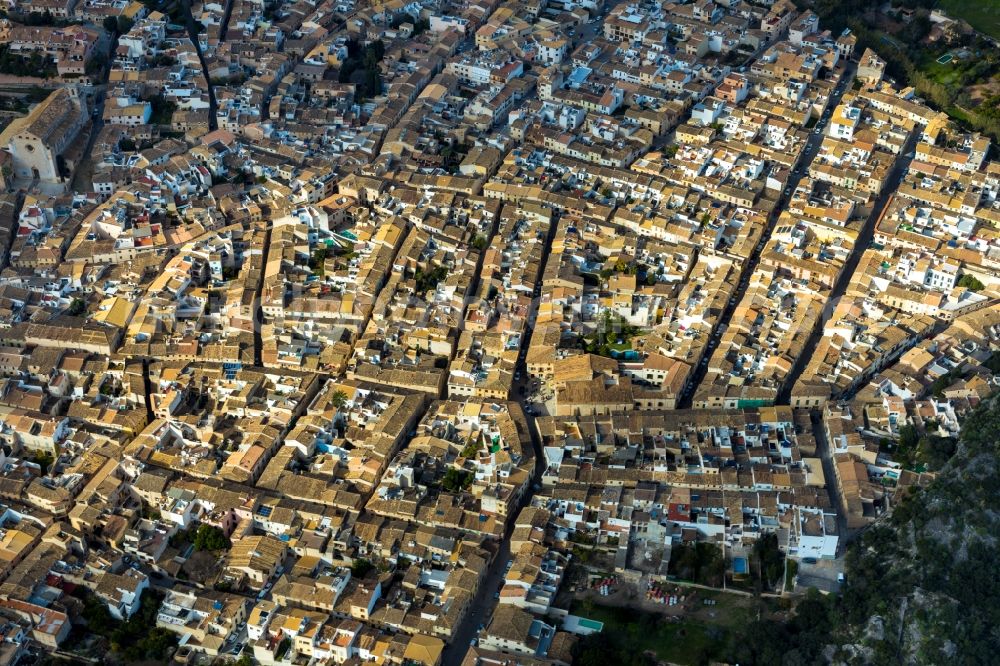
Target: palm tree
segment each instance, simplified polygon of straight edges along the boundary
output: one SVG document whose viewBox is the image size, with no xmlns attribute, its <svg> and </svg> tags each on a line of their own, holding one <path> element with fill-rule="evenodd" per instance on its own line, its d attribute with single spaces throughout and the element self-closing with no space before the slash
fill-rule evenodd
<svg viewBox="0 0 1000 666">
<path fill-rule="evenodd" d="M 346 403 L 348 399 L 347 393 L 342 390 L 336 390 L 331 397 L 331 404 L 339 410 L 343 408 Z"/>
</svg>

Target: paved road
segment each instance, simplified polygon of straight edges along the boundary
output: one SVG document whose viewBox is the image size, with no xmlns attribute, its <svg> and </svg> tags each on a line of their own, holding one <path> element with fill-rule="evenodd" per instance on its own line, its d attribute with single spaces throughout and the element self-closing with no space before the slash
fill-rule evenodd
<svg viewBox="0 0 1000 666">
<path fill-rule="evenodd" d="M 94 157 L 92 153 L 93 146 L 104 125 L 103 114 L 105 103 L 105 86 L 103 82 L 94 88 L 94 104 L 91 110 L 92 116 L 92 123 L 86 147 L 83 154 L 83 159 L 74 171 L 71 183 L 72 192 L 83 192 L 92 190 L 92 180 L 94 168 Z"/>
<path fill-rule="evenodd" d="M 592 23 L 588 21 L 584 23 L 576 30 L 577 34 L 572 40 L 574 49 L 580 45 L 592 41 L 595 37 L 603 34 L 604 19 L 607 13 L 606 9 L 594 17 L 596 21 Z"/>
<path fill-rule="evenodd" d="M 71 188 L 73 192 L 91 191 L 94 166 L 93 146 L 104 125 L 103 114 L 106 97 L 106 90 L 114 53 L 117 46 L 117 36 L 112 34 L 108 39 L 106 52 L 107 62 L 99 74 L 99 80 L 94 82 L 92 97 L 92 107 L 90 111 L 92 120 L 87 143 L 81 163 L 75 168 L 71 182 Z"/>
<path fill-rule="evenodd" d="M 221 22 L 219 38 L 220 43 L 225 42 L 227 37 L 228 26 L 230 21 L 232 9 L 234 4 L 233 0 L 226 0 L 223 15 Z"/>
<path fill-rule="evenodd" d="M 189 38 L 195 48 L 201 67 L 205 81 L 209 100 L 209 120 L 208 118 L 209 129 L 213 131 L 217 129 L 217 118 L 216 114 L 217 106 L 214 88 L 209 75 L 209 71 L 205 57 L 200 47 L 200 43 L 198 37 L 200 23 L 193 17 L 191 6 L 191 0 L 182 0 L 181 5 L 184 15 Z"/>
<path fill-rule="evenodd" d="M 839 87 L 831 97 L 826 111 L 814 128 L 810 130 L 805 147 L 786 186 L 786 191 L 794 192 L 818 152 L 824 137 L 823 133 L 816 133 L 816 129 L 824 129 L 831 113 L 836 108 L 854 76 L 857 64 L 848 61 Z M 766 226 L 755 248 L 744 264 L 738 286 L 719 318 L 713 331 L 719 331 L 731 321 L 736 305 L 742 300 L 751 277 L 759 262 L 760 256 L 778 218 L 788 202 L 788 197 L 783 191 L 779 196 L 777 203 L 769 215 Z M 678 403 L 678 408 L 690 408 L 695 391 L 704 379 L 707 372 L 707 363 L 699 363 L 695 370 Z M 710 359 L 721 338 L 711 335 L 702 358 Z"/>
<path fill-rule="evenodd" d="M 872 242 L 876 225 L 909 168 L 911 158 L 922 129 L 918 127 L 913 130 L 904 145 L 888 174 L 885 187 L 876 199 L 870 214 L 864 223 L 842 271 L 828 299 L 828 305 L 833 305 L 845 294 L 862 255 Z M 778 396 L 777 404 L 789 404 L 791 391 L 806 365 L 811 354 L 803 352 L 793 366 Z M 817 324 L 805 346 L 804 350 L 812 350 L 817 346 L 823 333 L 824 317 Z M 828 307 L 824 315 L 829 316 L 832 312 L 832 307 Z"/>
<path fill-rule="evenodd" d="M 517 506 L 512 512 L 511 519 L 498 546 L 498 552 L 489 566 L 469 611 L 457 629 L 450 644 L 445 649 L 442 656 L 442 666 L 459 666 L 472 641 L 476 636 L 480 625 L 488 625 L 496 600 L 496 594 L 502 585 L 507 563 L 511 558 L 510 541 L 513 529 L 513 520 L 524 506 L 529 505 L 535 493 L 534 487 L 539 484 L 545 468 L 540 439 L 537 434 L 533 416 L 523 412 L 534 449 L 534 471 L 528 487 Z M 513 389 L 513 399 L 518 401 L 524 410 L 525 385 L 529 380 L 524 354 L 520 354 L 514 371 L 522 378 Z M 554 215 L 543 251 L 538 279 L 540 283 L 559 221 L 559 215 Z M 526 328 L 526 336 L 522 343 L 522 349 L 529 348 L 534 326 Z M 537 307 L 537 297 L 532 308 Z"/>
<path fill-rule="evenodd" d="M 813 564 L 803 561 L 799 562 L 796 580 L 796 586 L 800 590 L 812 587 L 823 592 L 832 593 L 838 591 L 841 585 L 838 578 L 844 569 L 844 561 L 842 557 L 835 560 L 819 560 Z"/>
<path fill-rule="evenodd" d="M 496 602 L 495 596 L 503 582 L 507 562 L 511 559 L 510 540 L 513 529 L 512 519 L 498 545 L 497 554 L 487 568 L 487 572 L 472 603 L 469 611 L 456 631 L 451 642 L 445 649 L 442 659 L 442 666 L 459 666 L 480 625 L 487 625 Z M 529 486 L 512 514 L 513 519 L 523 507 L 528 505 L 534 495 L 534 484 L 538 483 L 543 472 L 544 464 L 541 454 L 541 443 L 537 436 L 533 418 L 525 413 L 525 418 L 530 433 L 535 456 L 535 467 Z"/>
<path fill-rule="evenodd" d="M 876 223 L 909 167 L 911 161 L 910 157 L 920 134 L 920 128 L 913 131 L 890 172 L 886 187 L 877 199 L 871 214 L 865 224 L 845 267 L 832 292 L 831 301 L 843 295 L 861 256 L 872 240 Z M 814 410 L 810 415 L 816 442 L 817 453 L 821 460 L 831 502 L 837 511 L 838 534 L 842 535 L 837 549 L 842 552 L 854 535 L 847 527 L 839 485 L 834 482 L 835 476 L 833 453 L 822 424 L 821 414 Z M 793 369 L 779 399 L 779 404 L 787 404 L 788 400 L 787 392 L 801 373 L 809 354 L 804 352 Z M 822 334 L 822 324 L 819 324 L 807 344 L 806 349 L 814 348 Z"/>
<path fill-rule="evenodd" d="M 814 411 L 810 414 L 816 443 L 816 452 L 821 461 L 826 485 L 831 503 L 836 512 L 838 533 L 841 537 L 838 544 L 838 554 L 842 553 L 850 536 L 848 532 L 845 513 L 842 509 L 842 498 L 839 484 L 835 482 L 836 477 L 834 467 L 833 454 L 822 423 L 821 415 L 818 411 Z"/>
</svg>

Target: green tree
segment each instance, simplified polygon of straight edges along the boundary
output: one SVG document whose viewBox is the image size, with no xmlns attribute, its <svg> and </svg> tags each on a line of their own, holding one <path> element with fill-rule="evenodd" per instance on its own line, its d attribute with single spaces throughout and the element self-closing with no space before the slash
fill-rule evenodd
<svg viewBox="0 0 1000 666">
<path fill-rule="evenodd" d="M 794 590 L 795 580 L 798 570 L 798 562 L 793 559 L 788 559 L 786 568 L 785 587 L 785 591 L 790 592 Z"/>
<path fill-rule="evenodd" d="M 47 474 L 52 465 L 56 461 L 52 453 L 47 451 L 43 451 L 35 454 L 32 459 L 36 463 L 41 467 L 42 473 L 43 475 Z"/>
<path fill-rule="evenodd" d="M 379 69 L 377 68 L 365 69 L 365 75 L 363 80 L 364 84 L 364 98 L 376 97 L 382 93 L 382 78 Z"/>
<path fill-rule="evenodd" d="M 899 427 L 899 446 L 902 448 L 915 448 L 919 438 L 919 436 L 915 426 L 911 424 L 907 424 Z"/>
<path fill-rule="evenodd" d="M 1000 374 L 1000 352 L 993 352 L 991 356 L 985 361 L 983 365 L 994 374 Z"/>
<path fill-rule="evenodd" d="M 68 314 L 75 316 L 79 316 L 83 315 L 86 311 L 86 302 L 79 298 L 73 298 L 71 302 L 70 306 L 68 310 Z"/>
<path fill-rule="evenodd" d="M 385 45 L 380 38 L 379 40 L 374 41 L 366 47 L 365 57 L 368 58 L 370 53 L 374 63 L 381 62 L 385 54 Z"/>
<path fill-rule="evenodd" d="M 94 53 L 87 62 L 85 67 L 85 71 L 88 76 L 95 76 L 101 73 L 107 64 L 107 57 L 101 53 Z"/>
<path fill-rule="evenodd" d="M 370 572 L 376 568 L 369 560 L 362 558 L 357 558 L 353 560 L 351 567 L 352 576 L 361 579 L 365 577 Z"/>
<path fill-rule="evenodd" d="M 173 114 L 177 108 L 177 104 L 172 101 L 166 100 L 162 94 L 155 96 L 149 100 L 152 108 L 152 113 L 150 119 L 150 124 L 157 125 L 169 125 Z"/>
<path fill-rule="evenodd" d="M 957 282 L 957 286 L 965 288 L 974 291 L 981 291 L 985 286 L 982 282 L 973 275 L 967 273 L 962 275 Z"/>
<path fill-rule="evenodd" d="M 312 251 L 309 261 L 309 267 L 314 273 L 321 276 L 325 274 L 325 263 L 328 252 L 327 248 L 325 246 L 321 246 Z"/>
<path fill-rule="evenodd" d="M 108 637 L 117 625 L 117 621 L 110 613 L 106 604 L 85 588 L 77 588 L 83 599 L 83 609 L 81 615 L 84 620 L 89 631 L 100 636 Z"/>
<path fill-rule="evenodd" d="M 779 548 L 777 536 L 773 533 L 761 536 L 755 543 L 752 552 L 754 558 L 756 562 L 760 577 L 766 588 L 771 589 L 780 581 L 784 566 L 784 558 Z"/>
<path fill-rule="evenodd" d="M 213 551 L 228 550 L 231 545 L 230 541 L 222 530 L 214 525 L 202 524 L 198 528 L 194 535 L 193 544 L 196 551 Z"/>
<path fill-rule="evenodd" d="M 154 627 L 150 629 L 146 625 L 144 634 L 136 640 L 123 644 L 119 642 L 118 647 L 127 661 L 133 662 L 144 661 L 165 662 L 169 653 L 177 643 L 177 634 L 164 628 Z"/>
<path fill-rule="evenodd" d="M 32 26 L 50 26 L 56 23 L 55 18 L 48 9 L 43 12 L 31 11 L 24 19 L 25 25 Z"/>
<path fill-rule="evenodd" d="M 58 74 L 55 63 L 50 56 L 40 51 L 34 51 L 24 55 L 10 52 L 7 45 L 0 45 L 0 72 L 22 77 L 29 77 L 52 78 Z"/>
<path fill-rule="evenodd" d="M 934 470 L 940 469 L 945 465 L 955 452 L 957 443 L 951 438 L 932 435 L 920 438 L 917 446 L 916 457 L 917 462 L 924 465 L 929 469 Z"/>
<path fill-rule="evenodd" d="M 634 650 L 628 636 L 623 632 L 601 631 L 582 638 L 575 646 L 573 662 L 575 666 L 608 666 L 612 664 L 623 666 L 652 666 L 657 662 L 647 654 Z M 629 628 L 638 625 L 630 623 Z"/>
<path fill-rule="evenodd" d="M 443 478 L 441 484 L 443 489 L 452 493 L 457 493 L 470 487 L 474 476 L 470 473 L 453 467 L 448 469 Z"/>
<path fill-rule="evenodd" d="M 436 288 L 438 284 L 448 276 L 448 268 L 442 265 L 434 268 L 429 271 L 425 271 L 419 268 L 414 272 L 414 279 L 416 283 L 416 291 L 420 294 L 424 294 Z"/>
<path fill-rule="evenodd" d="M 335 408 L 339 410 L 343 408 L 348 401 L 348 397 L 347 393 L 342 390 L 336 390 L 331 397 L 331 403 Z"/>
<path fill-rule="evenodd" d="M 143 591 L 138 610 L 129 618 L 123 622 L 115 619 L 110 613 L 106 604 L 90 591 L 81 586 L 72 593 L 83 601 L 82 616 L 89 631 L 110 640 L 113 651 L 126 661 L 133 662 L 144 660 L 156 662 L 165 662 L 169 653 L 177 643 L 177 635 L 170 631 L 155 627 L 157 614 L 164 596 L 150 589 Z"/>
</svg>

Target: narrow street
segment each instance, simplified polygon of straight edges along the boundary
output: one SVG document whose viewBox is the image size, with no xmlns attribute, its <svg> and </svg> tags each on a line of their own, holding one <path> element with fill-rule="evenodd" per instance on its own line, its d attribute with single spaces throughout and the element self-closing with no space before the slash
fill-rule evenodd
<svg viewBox="0 0 1000 666">
<path fill-rule="evenodd" d="M 90 95 L 90 106 L 88 110 L 91 115 L 91 123 L 82 159 L 73 171 L 70 187 L 73 192 L 89 191 L 92 186 L 92 180 L 95 164 L 92 152 L 94 144 L 104 125 L 103 115 L 111 66 L 117 44 L 117 36 L 113 33 L 105 33 L 107 37 L 107 43 L 104 55 L 107 61 L 100 71 L 92 80 L 92 89 Z"/>
<path fill-rule="evenodd" d="M 495 595 L 501 587 L 505 575 L 507 562 L 511 559 L 510 540 L 514 526 L 514 520 L 523 508 L 531 503 L 545 468 L 542 446 L 535 423 L 534 416 L 525 411 L 525 384 L 528 376 L 524 354 L 519 354 L 514 374 L 523 378 L 515 382 L 513 399 L 520 404 L 524 422 L 530 435 L 534 452 L 534 472 L 528 486 L 516 508 L 511 515 L 503 536 L 498 545 L 498 552 L 490 564 L 467 613 L 442 654 L 442 666 L 459 666 L 471 642 L 477 636 L 480 625 L 487 625 L 496 602 Z M 559 223 L 559 217 L 554 215 L 544 247 L 537 284 L 541 284 L 550 249 Z M 534 326 L 528 325 L 521 347 L 523 351 L 529 348 Z M 532 303 L 533 310 L 537 310 L 538 296 Z M 534 312 L 529 319 L 534 322 Z"/>
<path fill-rule="evenodd" d="M 759 262 L 761 254 L 778 218 L 788 202 L 789 197 L 785 191 L 794 192 L 819 150 L 825 135 L 823 131 L 830 116 L 840 101 L 853 79 L 856 68 L 855 63 L 849 61 L 846 66 L 840 84 L 832 96 L 822 117 L 810 132 L 804 149 L 786 186 L 786 190 L 780 193 L 776 204 L 768 216 L 767 223 L 756 246 L 742 267 L 739 284 L 727 303 L 714 328 L 715 332 L 729 325 L 736 307 L 744 297 L 749 281 Z M 707 364 L 699 363 L 696 367 L 678 402 L 678 409 L 690 409 L 694 392 L 704 379 L 707 372 Z M 721 338 L 713 335 L 709 339 L 702 357 L 706 360 L 712 356 Z"/>
<path fill-rule="evenodd" d="M 442 666 L 459 666 L 470 643 L 476 638 L 479 628 L 486 625 L 496 603 L 495 595 L 502 585 L 506 564 L 510 558 L 510 538 L 513 527 L 512 522 L 498 546 L 498 552 L 489 567 L 468 613 L 454 635 L 442 658 Z M 776 206 L 768 218 L 768 224 L 752 255 L 744 265 L 738 290 L 720 319 L 720 323 L 729 323 L 736 304 L 742 297 L 751 275 L 757 264 L 766 239 L 787 201 L 787 196 L 782 192 Z M 544 468 L 541 445 L 534 424 L 534 417 L 524 412 L 535 451 L 535 473 L 531 484 L 519 503 L 518 511 L 531 502 L 536 484 L 540 481 Z M 788 185 L 793 191 L 822 144 L 823 134 L 811 131 L 805 148 Z M 831 99 L 828 111 L 816 126 L 822 129 L 854 76 L 854 63 L 849 63 L 838 91 Z M 541 263 L 543 275 L 551 244 L 558 226 L 558 220 L 554 218 L 545 247 L 545 254 Z M 824 468 L 827 478 L 833 478 L 832 458 L 824 441 L 819 447 L 827 453 L 824 457 Z M 684 407 L 689 406 L 693 389 L 702 378 L 703 370 L 699 367 L 697 381 L 692 383 L 684 396 Z M 517 376 L 528 378 L 524 356 L 520 355 L 516 367 Z M 587 25 L 580 38 L 586 39 L 596 31 L 597 26 Z M 521 348 L 529 348 L 533 328 L 529 327 Z M 516 399 L 524 406 L 524 392 L 516 389 Z M 716 344 L 712 341 L 706 353 L 711 354 Z M 886 201 L 880 201 L 879 209 L 884 207 Z M 524 385 L 519 382 L 519 389 Z"/>
<path fill-rule="evenodd" d="M 187 24 L 188 34 L 197 54 L 202 68 L 209 99 L 209 117 L 208 121 L 209 129 L 213 131 L 218 128 L 216 115 L 217 107 L 214 89 L 209 74 L 208 66 L 198 40 L 199 30 L 198 26 L 201 25 L 195 20 L 191 10 L 191 0 L 183 0 L 181 4 Z"/>
<path fill-rule="evenodd" d="M 841 509 L 842 501 L 839 484 L 830 480 L 836 479 L 832 451 L 823 426 L 820 412 L 814 410 L 810 415 L 816 444 L 816 453 L 821 459 L 824 477 L 827 481 L 826 485 L 832 505 L 836 511 L 838 533 L 841 537 L 838 546 L 838 555 L 843 552 L 850 537 L 848 533 L 845 514 Z"/>
<path fill-rule="evenodd" d="M 261 329 L 263 322 L 263 313 L 261 305 L 261 301 L 264 278 L 264 271 L 261 270 L 255 290 L 253 306 L 253 328 L 254 350 L 254 365 L 258 367 L 263 367 L 262 352 L 262 340 Z M 266 228 L 262 251 L 262 255 L 261 264 L 262 268 L 266 265 L 270 243 L 271 229 L 270 225 Z"/>
<path fill-rule="evenodd" d="M 224 8 L 223 17 L 221 22 L 219 39 L 220 43 L 225 42 L 227 37 L 228 26 L 230 21 L 234 0 L 227 0 Z"/>
<path fill-rule="evenodd" d="M 875 228 L 893 194 L 907 172 L 922 128 L 918 127 L 910 135 L 893 164 L 884 187 L 874 203 L 872 211 L 864 223 L 852 250 L 827 300 L 829 307 L 827 312 L 832 312 L 832 308 L 845 293 L 862 255 L 872 242 Z M 820 319 L 804 347 L 805 351 L 795 362 L 778 395 L 777 404 L 789 404 L 791 391 L 805 367 L 810 356 L 809 352 L 817 346 L 822 336 L 824 320 Z"/>
<path fill-rule="evenodd" d="M 487 625 L 496 602 L 495 595 L 502 586 L 506 570 L 506 564 L 511 558 L 510 542 L 514 524 L 513 520 L 524 507 L 530 504 L 535 492 L 535 485 L 539 483 L 544 469 L 544 460 L 541 454 L 541 443 L 537 435 L 533 417 L 524 412 L 522 406 L 523 422 L 527 425 L 534 451 L 534 472 L 527 488 L 512 515 L 498 546 L 497 554 L 491 562 L 466 615 L 444 651 L 442 658 L 442 666 L 459 666 L 471 641 L 477 636 L 480 625 Z"/>
<path fill-rule="evenodd" d="M 94 160 L 92 156 L 92 150 L 97 137 L 103 128 L 104 124 L 103 116 L 105 103 L 105 94 L 107 71 L 102 73 L 102 82 L 94 86 L 93 97 L 93 106 L 90 111 L 92 120 L 86 146 L 83 153 L 83 159 L 74 171 L 71 184 L 72 191 L 76 192 L 87 191 L 91 189 L 94 166 Z"/>
<path fill-rule="evenodd" d="M 840 277 L 835 285 L 830 297 L 831 304 L 843 296 L 862 254 L 870 245 L 877 222 L 908 169 L 921 130 L 918 126 L 911 134 L 893 165 L 885 188 L 877 199 Z M 841 508 L 843 502 L 838 484 L 829 482 L 836 478 L 832 450 L 823 427 L 821 415 L 818 411 L 813 411 L 810 416 L 816 441 L 817 453 L 822 462 L 823 471 L 832 506 L 836 509 L 838 533 L 841 537 L 837 550 L 842 553 L 854 535 L 848 530 L 845 516 Z M 779 396 L 778 404 L 788 404 L 791 388 L 802 372 L 809 354 L 805 352 L 795 364 Z M 820 321 L 807 344 L 806 349 L 811 350 L 818 344 L 823 331 L 823 325 Z"/>
</svg>

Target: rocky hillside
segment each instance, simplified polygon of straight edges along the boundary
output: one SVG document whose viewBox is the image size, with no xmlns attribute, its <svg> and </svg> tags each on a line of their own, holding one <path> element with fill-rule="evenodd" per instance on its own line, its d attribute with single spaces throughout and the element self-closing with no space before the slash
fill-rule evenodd
<svg viewBox="0 0 1000 666">
<path fill-rule="evenodd" d="M 1000 399 L 996 398 L 967 418 L 958 446 L 933 483 L 923 490 L 915 491 L 848 549 L 847 582 L 840 597 L 824 597 L 815 592 L 799 602 L 787 621 L 760 620 L 743 627 L 722 661 L 743 665 L 869 664 L 974 665 L 1000 663 Z"/>
<path fill-rule="evenodd" d="M 870 529 L 848 553 L 848 584 L 837 606 L 844 624 L 838 632 L 860 663 L 965 664 L 996 663 L 1000 651 L 1000 438 L 1000 401 L 995 399 L 975 412 L 965 423 L 957 451 L 928 489 L 912 493 L 886 520 Z"/>
</svg>

